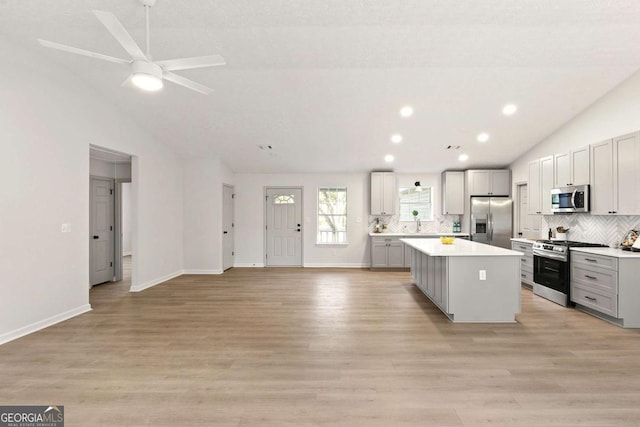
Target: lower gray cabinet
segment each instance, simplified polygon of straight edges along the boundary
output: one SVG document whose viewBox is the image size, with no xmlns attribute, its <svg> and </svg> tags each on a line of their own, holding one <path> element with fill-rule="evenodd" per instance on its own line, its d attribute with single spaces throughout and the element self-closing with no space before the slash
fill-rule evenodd
<svg viewBox="0 0 640 427">
<path fill-rule="evenodd" d="M 401 242 L 399 237 L 376 237 L 371 238 L 372 242 L 371 255 L 371 268 L 405 268 L 405 245 Z"/>
</svg>

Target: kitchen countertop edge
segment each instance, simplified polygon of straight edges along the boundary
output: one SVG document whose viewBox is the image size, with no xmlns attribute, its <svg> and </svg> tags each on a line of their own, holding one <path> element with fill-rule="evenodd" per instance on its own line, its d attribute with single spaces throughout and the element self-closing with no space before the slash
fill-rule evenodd
<svg viewBox="0 0 640 427">
<path fill-rule="evenodd" d="M 581 248 L 574 247 L 570 248 L 571 251 L 582 252 L 597 255 L 607 256 L 619 258 L 633 258 L 640 259 L 640 252 L 636 252 L 624 251 L 620 249 L 608 247 L 604 248 L 600 247 L 592 248 L 587 247 Z"/>
<path fill-rule="evenodd" d="M 387 232 L 379 233 L 369 232 L 369 236 L 372 237 L 386 236 L 393 237 L 405 237 L 409 238 L 432 237 L 452 236 L 457 237 L 470 237 L 470 233 L 403 233 Z"/>
</svg>

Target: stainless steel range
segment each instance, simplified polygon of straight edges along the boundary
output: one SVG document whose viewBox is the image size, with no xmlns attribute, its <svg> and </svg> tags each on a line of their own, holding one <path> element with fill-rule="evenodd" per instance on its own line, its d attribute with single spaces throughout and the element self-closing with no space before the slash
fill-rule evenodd
<svg viewBox="0 0 640 427">
<path fill-rule="evenodd" d="M 570 301 L 570 247 L 605 247 L 608 245 L 569 241 L 539 240 L 533 244 L 534 266 L 534 283 L 533 290 L 535 294 L 543 297 L 563 306 L 568 306 Z"/>
</svg>

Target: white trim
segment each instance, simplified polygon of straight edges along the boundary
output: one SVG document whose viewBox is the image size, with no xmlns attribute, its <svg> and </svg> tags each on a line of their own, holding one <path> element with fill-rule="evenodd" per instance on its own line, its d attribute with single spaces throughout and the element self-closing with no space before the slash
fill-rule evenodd
<svg viewBox="0 0 640 427">
<path fill-rule="evenodd" d="M 204 275 L 215 275 L 222 274 L 223 270 L 218 269 L 214 270 L 198 269 L 187 269 L 182 271 L 182 274 Z"/>
<path fill-rule="evenodd" d="M 0 345 L 22 337 L 48 327 L 69 319 L 92 310 L 90 304 L 86 304 L 67 311 L 50 317 L 20 328 L 10 332 L 0 335 Z"/>
<path fill-rule="evenodd" d="M 304 266 L 306 268 L 370 268 L 370 263 L 305 263 Z"/>
<path fill-rule="evenodd" d="M 266 264 L 262 263 L 236 263 L 235 262 L 234 267 L 239 268 L 264 268 Z"/>
<path fill-rule="evenodd" d="M 130 292 L 139 292 L 177 277 L 183 274 L 182 270 L 178 271 L 170 274 L 153 280 L 147 282 L 136 286 L 131 285 Z"/>
</svg>

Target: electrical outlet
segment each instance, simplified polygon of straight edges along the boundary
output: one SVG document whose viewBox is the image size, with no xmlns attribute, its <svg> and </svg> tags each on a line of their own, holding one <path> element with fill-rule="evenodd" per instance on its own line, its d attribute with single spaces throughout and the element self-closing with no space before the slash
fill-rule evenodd
<svg viewBox="0 0 640 427">
<path fill-rule="evenodd" d="M 486 280 L 486 270 L 479 270 L 479 280 L 484 281 Z"/>
</svg>

